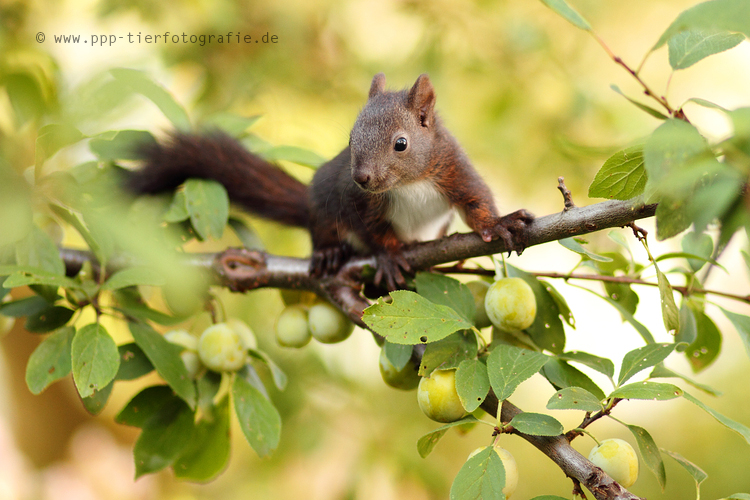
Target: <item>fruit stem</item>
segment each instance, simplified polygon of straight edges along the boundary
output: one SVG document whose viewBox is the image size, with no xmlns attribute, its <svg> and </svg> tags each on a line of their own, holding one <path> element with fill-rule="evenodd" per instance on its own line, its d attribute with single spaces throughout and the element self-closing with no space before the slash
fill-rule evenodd
<svg viewBox="0 0 750 500">
<path fill-rule="evenodd" d="M 573 431 L 578 432 L 585 434 L 595 441 L 598 447 L 602 444 L 595 438 L 595 436 L 583 428 L 579 427 L 575 428 Z"/>
</svg>

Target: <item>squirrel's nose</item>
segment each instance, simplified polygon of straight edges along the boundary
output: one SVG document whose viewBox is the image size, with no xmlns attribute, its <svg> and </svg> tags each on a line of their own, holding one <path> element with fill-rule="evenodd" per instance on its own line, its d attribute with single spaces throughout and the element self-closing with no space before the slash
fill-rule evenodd
<svg viewBox="0 0 750 500">
<path fill-rule="evenodd" d="M 370 180 L 370 175 L 365 172 L 360 171 L 356 171 L 351 174 L 353 179 L 361 188 L 366 188 Z"/>
</svg>

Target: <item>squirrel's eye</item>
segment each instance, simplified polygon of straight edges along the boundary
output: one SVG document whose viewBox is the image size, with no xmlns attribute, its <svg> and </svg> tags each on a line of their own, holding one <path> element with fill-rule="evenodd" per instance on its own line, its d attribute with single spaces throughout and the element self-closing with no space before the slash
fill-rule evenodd
<svg viewBox="0 0 750 500">
<path fill-rule="evenodd" d="M 401 152 L 407 149 L 407 142 L 406 138 L 401 137 L 396 140 L 395 143 L 394 147 L 395 151 Z"/>
</svg>

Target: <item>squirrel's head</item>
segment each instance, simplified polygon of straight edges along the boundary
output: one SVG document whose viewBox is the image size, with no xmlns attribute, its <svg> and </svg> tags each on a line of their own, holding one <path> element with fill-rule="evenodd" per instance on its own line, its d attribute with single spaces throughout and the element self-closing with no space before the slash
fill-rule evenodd
<svg viewBox="0 0 750 500">
<path fill-rule="evenodd" d="M 362 189 L 374 193 L 382 193 L 400 185 L 408 184 L 423 177 L 432 153 L 437 117 L 434 109 L 435 99 L 434 89 L 427 74 L 420 75 L 411 89 L 392 92 L 385 90 L 385 75 L 379 72 L 372 80 L 368 100 L 353 126 L 350 137 L 352 178 Z"/>
</svg>

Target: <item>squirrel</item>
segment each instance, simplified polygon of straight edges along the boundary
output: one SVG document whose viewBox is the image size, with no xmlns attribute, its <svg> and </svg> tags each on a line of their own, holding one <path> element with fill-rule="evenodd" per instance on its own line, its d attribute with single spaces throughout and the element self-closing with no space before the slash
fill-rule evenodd
<svg viewBox="0 0 750 500">
<path fill-rule="evenodd" d="M 373 77 L 367 101 L 353 125 L 348 146 L 317 170 L 309 187 L 275 165 L 248 151 L 234 139 L 220 132 L 204 134 L 173 133 L 168 143 L 152 143 L 141 148 L 144 167 L 129 174 L 128 187 L 138 193 L 154 193 L 174 189 L 190 177 L 213 179 L 224 185 L 231 201 L 258 215 L 288 225 L 306 227 L 311 233 L 313 248 L 310 273 L 317 276 L 336 272 L 352 254 L 374 254 L 377 264 L 374 285 L 383 284 L 392 290 L 405 283 L 403 272 L 412 272 L 401 251 L 410 243 L 435 239 L 445 235 L 455 208 L 459 210 L 466 223 L 487 242 L 501 237 L 509 250 L 520 254 L 526 246 L 525 230 L 534 217 L 523 209 L 500 218 L 490 190 L 475 170 L 456 140 L 443 125 L 435 110 L 435 92 L 428 76 L 422 73 L 409 90 L 386 91 L 384 73 Z"/>
</svg>

